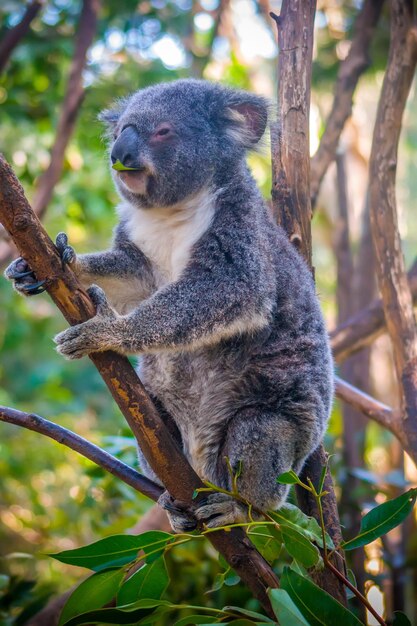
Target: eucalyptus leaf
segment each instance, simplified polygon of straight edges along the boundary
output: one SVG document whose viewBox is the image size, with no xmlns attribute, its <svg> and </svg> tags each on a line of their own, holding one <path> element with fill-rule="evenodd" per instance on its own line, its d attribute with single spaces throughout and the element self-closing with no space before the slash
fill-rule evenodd
<svg viewBox="0 0 417 626">
<path fill-rule="evenodd" d="M 388 501 L 374 508 L 362 518 L 360 530 L 357 536 L 350 540 L 342 543 L 343 550 L 351 550 L 367 544 L 390 531 L 404 521 L 413 508 L 417 497 L 417 488 L 414 488 L 394 499 Z"/>
<path fill-rule="evenodd" d="M 286 626 L 309 626 L 309 622 L 304 617 L 292 600 L 288 593 L 282 589 L 270 589 L 268 593 L 274 612 L 280 623 Z"/>
<path fill-rule="evenodd" d="M 154 623 L 157 624 L 161 613 L 165 610 L 170 610 L 171 604 L 168 602 L 160 600 L 152 600 L 144 599 L 129 605 L 115 608 L 106 608 L 89 611 L 75 617 L 66 622 L 66 626 L 78 626 L 84 624 L 96 623 L 109 624 L 133 624 L 137 622 L 142 618 L 146 618 L 146 623 L 150 624 Z M 154 614 L 147 615 L 147 610 L 158 607 Z M 155 617 L 155 621 L 151 618 Z"/>
<path fill-rule="evenodd" d="M 302 534 L 293 528 L 282 526 L 281 530 L 284 543 L 286 549 L 289 554 L 307 568 L 313 567 L 321 561 L 321 557 L 317 547 L 308 539 Z"/>
<path fill-rule="evenodd" d="M 113 169 L 117 171 L 138 171 L 138 169 L 136 168 L 127 167 L 120 162 L 120 160 L 118 160 L 112 165 L 112 169 Z"/>
<path fill-rule="evenodd" d="M 412 626 L 411 622 L 407 616 L 402 612 L 398 611 L 395 611 L 393 615 L 393 619 L 392 626 Z"/>
<path fill-rule="evenodd" d="M 124 571 L 121 569 L 112 569 L 96 573 L 89 577 L 78 586 L 70 596 L 63 608 L 59 622 L 59 626 L 66 624 L 71 618 L 95 609 L 101 608 L 116 596 L 118 588 L 124 577 Z"/>
<path fill-rule="evenodd" d="M 218 618 L 210 616 L 204 615 L 190 615 L 182 618 L 175 622 L 174 626 L 191 626 L 203 624 L 209 624 L 216 623 Z"/>
<path fill-rule="evenodd" d="M 132 603 L 141 598 L 160 599 L 169 584 L 169 578 L 164 558 L 162 557 L 151 563 L 146 563 L 125 582 L 121 587 L 117 596 L 117 605 L 122 605 Z"/>
<path fill-rule="evenodd" d="M 282 528 L 283 526 L 290 527 L 302 534 L 311 541 L 314 541 L 319 547 L 323 547 L 322 532 L 320 527 L 315 518 L 307 516 L 297 506 L 287 503 L 276 511 L 269 512 L 270 515 Z M 326 543 L 328 548 L 333 549 L 334 545 L 328 533 L 325 533 Z"/>
<path fill-rule="evenodd" d="M 339 624 L 345 626 L 363 626 L 356 616 L 326 592 L 316 585 L 309 579 L 298 574 L 292 569 L 285 567 L 281 579 L 281 589 L 284 589 L 289 595 L 310 626 L 334 626 Z"/>
<path fill-rule="evenodd" d="M 112 566 L 120 566 L 135 560 L 139 551 L 142 550 L 148 555 L 146 559 L 149 562 L 157 558 L 165 548 L 167 544 L 174 540 L 174 536 L 168 533 L 161 531 L 151 531 L 138 535 L 116 535 L 110 536 L 88 545 L 72 550 L 68 550 L 49 555 L 57 560 L 67 564 L 88 568 L 97 571 Z"/>
<path fill-rule="evenodd" d="M 300 480 L 296 473 L 292 470 L 290 470 L 279 475 L 276 479 L 277 482 L 281 484 L 293 485 L 294 484 L 300 484 Z"/>
</svg>

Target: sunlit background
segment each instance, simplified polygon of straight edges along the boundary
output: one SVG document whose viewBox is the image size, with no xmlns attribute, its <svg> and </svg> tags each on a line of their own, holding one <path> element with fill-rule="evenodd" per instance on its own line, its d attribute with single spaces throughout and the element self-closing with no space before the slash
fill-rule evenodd
<svg viewBox="0 0 417 626">
<path fill-rule="evenodd" d="M 260 93 L 276 100 L 277 47 L 274 24 L 268 15 L 269 9 L 279 11 L 279 2 L 243 0 L 219 1 L 111 0 L 101 10 L 97 36 L 89 51 L 84 77 L 85 97 L 72 138 L 66 152 L 63 172 L 43 220 L 51 237 L 64 229 L 78 252 L 98 250 L 108 246 L 116 219 L 114 207 L 118 200 L 107 167 L 107 156 L 97 113 L 118 98 L 151 83 L 183 77 L 202 77 Z M 0 527 L 2 570 L 0 589 L 10 584 L 6 576 L 13 576 L 14 601 L 4 610 L 8 625 L 23 606 L 29 611 L 48 594 L 68 588 L 83 572 L 48 559 L 44 554 L 66 549 L 133 527 L 150 503 L 81 457 L 38 435 L 0 424 Z M 24 302 L 5 281 L 0 281 L 0 403 L 39 414 L 75 430 L 136 467 L 134 444 L 104 385 L 88 360 L 68 364 L 55 353 L 52 338 L 66 323 L 45 295 Z M 67 0 L 49 0 L 16 50 L 0 81 L 0 148 L 14 168 L 29 198 L 33 198 L 39 176 L 47 169 L 68 75 L 81 3 Z M 359 465 L 347 465 L 340 405 L 336 403 L 326 441 L 341 503 L 341 516 L 348 536 L 353 501 L 358 511 L 365 511 L 416 482 L 416 473 L 389 433 L 363 418 L 358 433 Z M 356 90 L 353 114 L 342 136 L 341 149 L 346 162 L 350 228 L 353 253 L 357 256 L 362 230 L 362 218 L 366 202 L 367 172 L 373 124 L 388 51 L 389 19 L 384 12 L 371 47 L 372 64 Z M 362 2 L 334 0 L 319 1 L 316 21 L 311 112 L 311 154 L 316 150 L 329 112 L 339 63 L 349 51 L 352 22 Z M 401 580 L 407 606 L 415 612 L 417 537 L 413 520 L 406 527 L 368 546 L 365 557 L 366 589 L 376 609 L 391 608 Z M 337 325 L 336 262 L 338 219 L 335 166 L 331 167 L 323 182 L 313 225 L 314 257 L 317 287 L 330 330 Z M 417 222 L 415 218 L 417 127 L 414 86 L 406 113 L 400 147 L 397 200 L 407 266 L 411 264 L 417 248 Z M 223 603 L 245 604 L 247 592 L 233 588 L 206 595 L 219 566 L 210 549 L 195 545 L 195 550 L 178 548 L 170 558 L 170 569 L 181 567 L 181 577 L 174 586 L 179 599 L 185 595 L 202 604 L 219 601 L 219 594 L 228 594 Z M 398 405 L 389 340 L 381 336 L 372 348 L 368 391 L 392 406 Z M 265 197 L 269 200 L 271 183 L 268 141 L 262 152 L 250 156 L 248 161 Z M 1 34 L 20 21 L 25 8 L 22 2 L 4 0 L 0 6 Z"/>
</svg>

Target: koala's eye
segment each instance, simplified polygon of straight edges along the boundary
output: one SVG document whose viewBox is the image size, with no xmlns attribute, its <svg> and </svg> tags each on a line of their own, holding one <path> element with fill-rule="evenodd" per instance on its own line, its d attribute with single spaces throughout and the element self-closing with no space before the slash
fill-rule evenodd
<svg viewBox="0 0 417 626">
<path fill-rule="evenodd" d="M 173 137 L 174 136 L 174 132 L 172 127 L 168 124 L 164 124 L 160 126 L 154 131 L 154 132 L 151 137 L 151 142 L 158 142 L 167 140 Z"/>
</svg>

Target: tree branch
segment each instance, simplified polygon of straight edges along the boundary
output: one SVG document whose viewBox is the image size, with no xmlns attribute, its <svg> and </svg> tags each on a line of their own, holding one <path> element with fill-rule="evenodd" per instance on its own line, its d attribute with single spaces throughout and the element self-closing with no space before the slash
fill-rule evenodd
<svg viewBox="0 0 417 626">
<path fill-rule="evenodd" d="M 27 7 L 22 19 L 16 26 L 7 31 L 3 39 L 0 44 L 0 74 L 4 70 L 13 51 L 19 43 L 26 35 L 30 28 L 31 23 L 38 14 L 44 3 L 44 0 L 33 0 Z"/>
<path fill-rule="evenodd" d="M 59 425 L 37 415 L 27 413 L 0 405 L 0 421 L 13 424 L 33 431 L 42 434 L 75 451 L 132 487 L 139 492 L 155 501 L 159 498 L 163 491 L 161 487 L 104 450 L 75 433 Z"/>
<path fill-rule="evenodd" d="M 335 377 L 336 396 L 340 399 L 354 407 L 368 417 L 390 431 L 397 437 L 399 436 L 397 424 L 401 418 L 401 411 L 396 411 L 355 387 L 349 383 L 338 377 Z"/>
<path fill-rule="evenodd" d="M 309 119 L 313 30 L 316 0 L 283 0 L 280 16 L 271 15 L 277 23 L 279 48 L 278 65 L 278 123 L 271 129 L 271 141 L 273 178 L 272 195 L 274 214 L 279 224 L 283 227 L 292 243 L 304 257 L 311 269 L 312 249 L 311 244 L 310 164 L 309 151 Z M 330 474 L 327 470 L 324 488 L 328 493 L 323 504 L 326 528 L 336 545 L 340 545 L 342 539 L 336 499 Z M 312 576 L 319 585 L 343 604 L 347 603 L 344 585 L 327 569 L 322 572 L 312 571 Z M 317 486 L 323 468 L 326 464 L 327 456 L 322 445 L 308 458 L 302 472 L 302 477 L 309 477 Z M 310 493 L 302 489 L 297 489 L 298 503 L 305 513 L 319 519 L 320 515 L 317 503 Z M 333 556 L 333 564 L 344 573 L 344 558 L 336 551 Z"/>
<path fill-rule="evenodd" d="M 403 114 L 417 63 L 417 28 L 411 0 L 391 0 L 391 37 L 388 62 L 380 97 L 373 137 L 370 164 L 370 210 L 372 233 L 376 259 L 377 274 L 388 331 L 392 342 L 396 372 L 401 391 L 404 410 L 402 425 L 409 446 L 414 452 L 414 458 L 417 458 L 417 332 L 410 289 L 405 270 L 398 225 L 395 195 L 395 182 L 399 140 L 401 131 Z"/>
<path fill-rule="evenodd" d="M 61 175 L 66 149 L 74 130 L 76 121 L 85 93 L 82 80 L 83 72 L 86 62 L 87 52 L 93 41 L 96 30 L 97 18 L 100 7 L 100 0 L 84 0 L 78 24 L 73 57 L 70 69 L 68 81 L 59 119 L 54 143 L 51 150 L 49 166 L 39 179 L 33 200 L 33 209 L 39 217 L 43 215 L 52 197 L 55 186 Z M 12 253 L 11 245 L 2 245 L 0 251 L 0 266 L 8 261 Z"/>
<path fill-rule="evenodd" d="M 148 462 L 172 496 L 193 506 L 194 490 L 204 485 L 184 456 L 159 415 L 127 358 L 111 351 L 89 355 L 97 368 L 126 419 Z M 92 302 L 68 266 L 63 266 L 57 250 L 25 198 L 22 188 L 4 158 L 0 157 L 0 220 L 9 232 L 21 254 L 25 258 L 40 280 L 44 280 L 47 291 L 70 324 L 77 324 L 93 317 L 95 312 Z M 269 587 L 278 587 L 278 579 L 268 564 L 253 547 L 243 530 L 235 528 L 230 532 L 218 531 L 210 534 L 209 539 L 235 570 L 272 617 L 273 613 L 266 591 Z"/>
<path fill-rule="evenodd" d="M 340 137 L 347 119 L 351 116 L 353 101 L 353 95 L 360 77 L 370 65 L 369 50 L 375 28 L 380 15 L 384 0 L 365 0 L 362 8 L 355 21 L 353 37 L 348 55 L 340 64 L 334 95 L 333 105 L 327 121 L 326 126 L 317 151 L 311 160 L 311 201 L 314 208 L 322 180 L 329 166 L 335 157 Z"/>
<path fill-rule="evenodd" d="M 381 299 L 377 299 L 368 306 L 350 317 L 329 334 L 330 336 L 333 354 L 336 359 L 339 363 L 343 361 L 356 352 L 369 345 L 380 335 L 386 330 L 386 325 L 383 305 Z M 417 303 L 417 259 L 416 259 L 407 275 L 412 296 L 414 303 Z"/>
</svg>

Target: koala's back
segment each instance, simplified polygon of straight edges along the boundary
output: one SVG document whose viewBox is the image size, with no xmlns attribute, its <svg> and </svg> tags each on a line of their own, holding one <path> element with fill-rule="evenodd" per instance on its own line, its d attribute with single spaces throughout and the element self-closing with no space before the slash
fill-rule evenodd
<svg viewBox="0 0 417 626">
<path fill-rule="evenodd" d="M 249 281 L 254 290 L 264 293 L 264 303 L 257 314 L 265 317 L 265 323 L 251 325 L 251 319 L 241 319 L 231 331 L 231 336 L 191 350 L 172 351 L 144 356 L 139 372 L 145 385 L 173 417 L 181 433 L 184 449 L 195 469 L 202 476 L 212 480 L 219 448 L 224 438 L 228 424 L 235 415 L 250 408 L 278 414 L 285 420 L 294 424 L 301 438 L 298 459 L 301 464 L 322 438 L 329 414 L 333 390 L 332 365 L 327 335 L 310 272 L 301 258 L 290 245 L 283 231 L 273 223 L 265 205 L 257 193 L 243 194 L 241 198 L 235 190 L 233 202 L 239 209 L 234 212 L 229 198 L 222 198 L 226 209 L 220 205 L 212 225 L 195 247 L 190 264 L 190 272 L 200 268 L 207 273 L 209 281 L 213 265 L 221 263 L 225 272 L 230 265 L 236 273 L 235 289 L 240 290 L 239 280 Z"/>
</svg>

